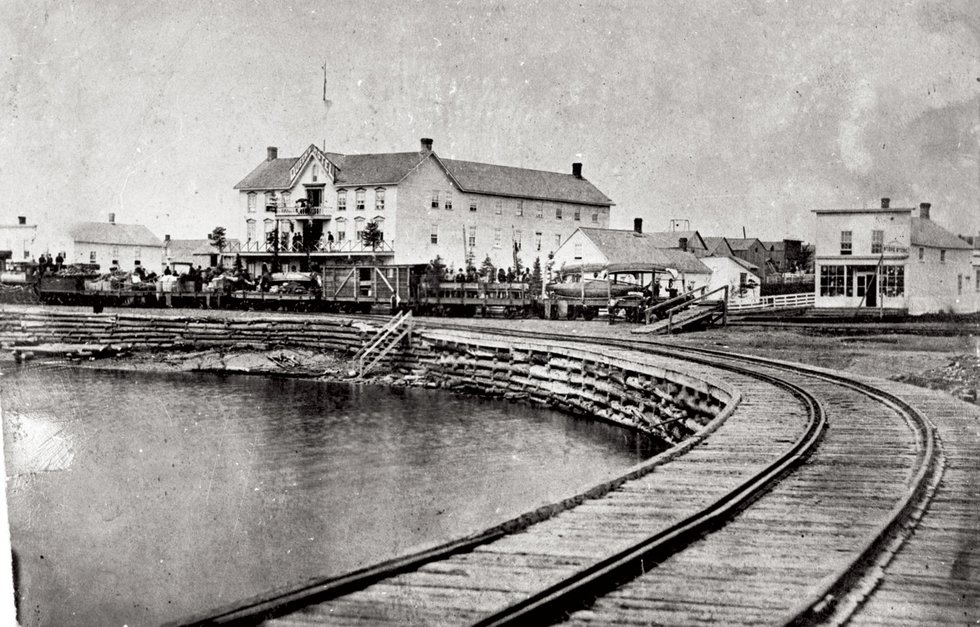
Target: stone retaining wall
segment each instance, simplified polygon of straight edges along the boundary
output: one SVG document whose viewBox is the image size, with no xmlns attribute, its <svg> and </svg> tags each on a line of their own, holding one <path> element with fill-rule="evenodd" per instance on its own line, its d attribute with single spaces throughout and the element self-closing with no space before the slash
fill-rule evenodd
<svg viewBox="0 0 980 627">
<path fill-rule="evenodd" d="M 434 332 L 421 337 L 413 347 L 412 357 L 428 380 L 439 381 L 439 387 L 527 401 L 557 408 L 575 414 L 593 417 L 648 432 L 669 444 L 675 444 L 700 431 L 736 399 L 738 393 L 726 383 L 636 361 L 605 355 L 595 351 L 532 344 L 525 341 L 496 338 L 455 337 L 446 332 Z"/>
<path fill-rule="evenodd" d="M 733 401 L 737 394 L 727 384 L 582 348 L 557 347 L 523 341 L 433 331 L 416 334 L 410 350 L 392 352 L 381 365 L 381 370 L 412 372 L 431 386 L 521 400 L 551 406 L 580 415 L 598 418 L 651 433 L 671 445 L 699 431 Z M 347 318 L 319 316 L 307 319 L 294 316 L 168 316 L 128 313 L 99 314 L 42 311 L 0 312 L 0 343 L 5 346 L 56 343 L 129 345 L 138 350 L 185 350 L 210 348 L 264 350 L 285 346 L 350 354 L 372 339 L 377 327 Z"/>
</svg>

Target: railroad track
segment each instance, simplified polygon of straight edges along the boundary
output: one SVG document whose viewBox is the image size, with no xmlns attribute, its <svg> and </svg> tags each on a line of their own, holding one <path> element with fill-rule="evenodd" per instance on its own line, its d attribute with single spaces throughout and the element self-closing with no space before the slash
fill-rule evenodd
<svg viewBox="0 0 980 627">
<path fill-rule="evenodd" d="M 635 341 L 602 339 L 596 353 L 631 350 L 649 360 L 685 359 L 686 369 L 722 375 L 744 391 L 741 406 L 710 438 L 680 458 L 607 494 L 515 534 L 490 536 L 251 603 L 204 620 L 201 624 L 253 624 L 267 619 L 269 625 L 347 624 L 526 624 L 569 620 L 574 623 L 679 624 L 709 620 L 724 623 L 805 623 L 846 619 L 878 581 L 882 569 L 922 510 L 941 473 L 942 455 L 929 421 L 895 395 L 849 377 L 810 368 L 704 350 L 671 348 Z M 568 336 L 533 333 L 526 341 L 568 343 Z M 471 327 L 429 322 L 428 327 L 470 333 Z M 832 424 L 817 447 L 826 420 Z"/>
</svg>

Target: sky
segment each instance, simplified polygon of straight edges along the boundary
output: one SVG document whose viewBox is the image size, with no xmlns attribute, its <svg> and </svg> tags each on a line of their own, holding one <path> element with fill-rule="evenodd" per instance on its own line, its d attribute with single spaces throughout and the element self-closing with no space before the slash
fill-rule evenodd
<svg viewBox="0 0 980 627">
<path fill-rule="evenodd" d="M 956 233 L 980 232 L 980 1 L 740 2 L 546 1 L 234 2 L 75 0 L 3 0 L 0 11 L 0 224 L 24 214 L 45 232 L 56 232 L 77 219 L 144 223 L 160 237 L 203 238 L 216 226 L 234 222 L 240 201 L 233 186 L 265 158 L 267 146 L 278 146 L 280 156 L 298 156 L 311 142 L 340 154 L 417 151 L 420 137 L 432 137 L 439 156 L 563 172 L 582 161 L 584 176 L 615 202 L 610 226 L 630 229 L 634 217 L 643 217 L 646 230 L 666 230 L 675 218 L 706 235 L 809 239 L 817 208 L 874 206 L 886 195 L 896 207 L 932 202 L 932 219 Z"/>
</svg>

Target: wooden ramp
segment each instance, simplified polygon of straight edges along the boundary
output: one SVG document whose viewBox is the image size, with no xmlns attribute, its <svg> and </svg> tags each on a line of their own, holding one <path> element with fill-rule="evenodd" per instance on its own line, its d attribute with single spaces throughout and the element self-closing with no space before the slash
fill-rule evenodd
<svg viewBox="0 0 980 627">
<path fill-rule="evenodd" d="M 673 314 L 668 317 L 632 330 L 632 333 L 643 334 L 656 334 L 663 333 L 667 334 L 691 329 L 698 326 L 716 323 L 724 318 L 724 303 L 700 302 L 691 305 L 684 309 Z"/>
</svg>

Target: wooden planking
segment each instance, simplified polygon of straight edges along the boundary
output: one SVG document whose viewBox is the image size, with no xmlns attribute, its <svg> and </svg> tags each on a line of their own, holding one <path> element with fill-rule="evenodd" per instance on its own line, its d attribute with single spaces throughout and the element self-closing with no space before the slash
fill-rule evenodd
<svg viewBox="0 0 980 627">
<path fill-rule="evenodd" d="M 800 384 L 819 397 L 827 412 L 830 425 L 816 454 L 723 529 L 704 538 L 636 580 L 626 584 L 596 602 L 590 609 L 572 614 L 570 624 L 616 624 L 620 622 L 681 625 L 712 621 L 725 624 L 756 624 L 785 614 L 822 579 L 841 567 L 861 547 L 868 533 L 884 520 L 905 491 L 916 457 L 913 435 L 901 416 L 865 395 L 833 384 L 800 380 Z M 708 564 L 722 572 L 739 573 L 731 578 L 705 579 L 703 569 Z M 669 602 L 654 603 L 642 608 L 623 606 L 623 599 L 656 599 Z"/>
<path fill-rule="evenodd" d="M 924 411 L 936 426 L 946 454 L 947 467 L 934 498 L 919 525 L 887 566 L 883 580 L 850 620 L 854 625 L 937 624 L 973 624 L 980 619 L 980 456 L 980 408 L 958 401 L 943 393 L 889 382 L 888 389 Z"/>
<path fill-rule="evenodd" d="M 730 490 L 777 457 L 801 434 L 806 420 L 800 402 L 791 395 L 752 378 L 725 372 L 723 376 L 764 402 L 743 403 L 723 426 L 708 439 L 710 446 L 696 447 L 684 456 L 646 476 L 630 482 L 601 499 L 591 501 L 531 527 L 525 531 L 477 548 L 472 553 L 451 557 L 433 569 L 427 567 L 393 578 L 405 595 L 414 605 L 432 610 L 435 597 L 456 599 L 452 609 L 467 613 L 477 609 L 473 604 L 480 596 L 454 596 L 449 592 L 464 589 L 498 592 L 510 591 L 511 597 L 493 609 L 501 608 L 573 574 L 587 564 L 595 563 L 617 551 L 625 549 L 707 505 L 721 493 Z M 363 603 L 386 604 L 388 597 L 378 594 L 376 585 L 310 609 L 323 624 L 345 624 L 331 608 Z M 716 453 L 729 443 L 747 454 L 733 461 Z M 506 562 L 507 569 L 491 569 L 492 575 L 481 572 L 492 558 Z M 376 624 L 395 623 L 406 617 L 393 611 L 389 619 L 375 614 Z M 703 371 L 719 378 L 716 370 L 702 367 Z M 437 624 L 449 618 L 426 617 Z M 542 558 L 554 561 L 542 569 Z M 710 490 L 698 490 L 708 484 Z"/>
</svg>

